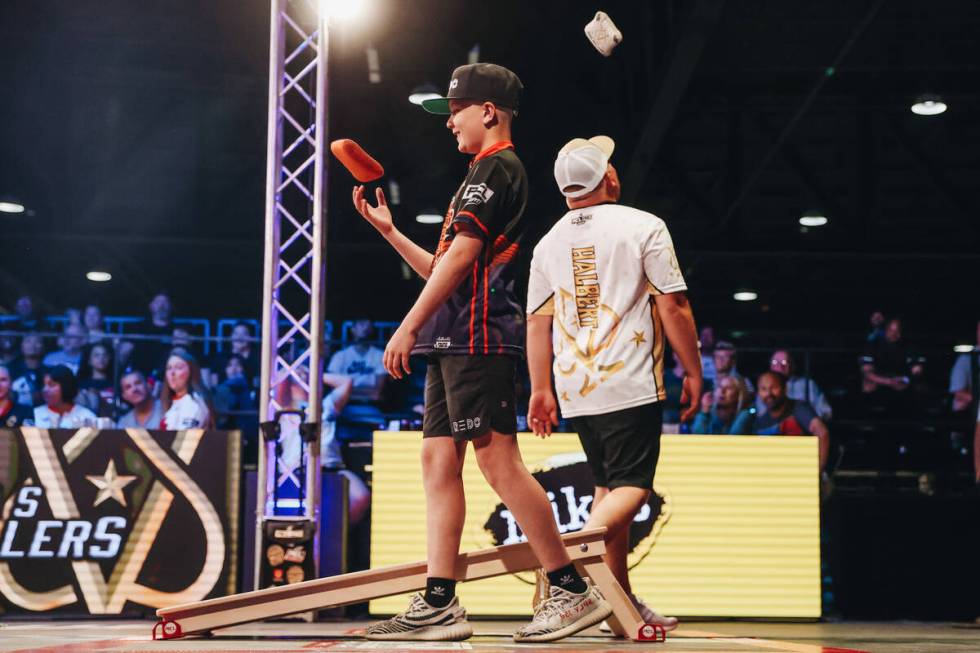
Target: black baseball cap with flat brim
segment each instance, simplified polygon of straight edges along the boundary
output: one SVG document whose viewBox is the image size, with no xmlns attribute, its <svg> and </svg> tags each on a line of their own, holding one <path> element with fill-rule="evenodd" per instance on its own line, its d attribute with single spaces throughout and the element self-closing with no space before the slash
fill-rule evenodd
<svg viewBox="0 0 980 653">
<path fill-rule="evenodd" d="M 519 107 L 520 97 L 523 86 L 517 75 L 505 67 L 488 63 L 476 63 L 458 67 L 453 72 L 446 97 L 428 99 L 422 102 L 423 109 L 430 113 L 440 115 L 450 115 L 449 100 L 453 99 L 478 101 L 482 102 L 489 101 L 501 107 L 510 109 L 516 114 Z"/>
</svg>

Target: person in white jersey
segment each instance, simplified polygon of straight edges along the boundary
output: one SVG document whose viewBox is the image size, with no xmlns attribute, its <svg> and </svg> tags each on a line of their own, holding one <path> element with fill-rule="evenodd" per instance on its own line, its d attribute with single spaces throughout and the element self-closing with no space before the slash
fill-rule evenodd
<svg viewBox="0 0 980 653">
<path fill-rule="evenodd" d="M 651 214 L 616 203 L 620 196 L 620 183 L 615 169 L 609 162 L 615 143 L 606 136 L 572 140 L 560 150 L 555 165 L 555 179 L 570 209 L 534 248 L 529 281 L 527 355 L 532 387 L 528 416 L 533 432 L 545 438 L 557 424 L 557 406 L 577 431 L 597 484 L 587 528 L 607 527 L 605 560 L 646 621 L 673 630 L 678 620 L 661 615 L 633 595 L 628 575 L 627 560 L 630 523 L 649 498 L 659 456 L 663 402 L 666 397 L 663 379 L 665 335 L 685 369 L 682 420 L 691 419 L 697 410 L 702 386 L 702 369 L 694 318 L 668 229 L 663 220 Z"/>
</svg>

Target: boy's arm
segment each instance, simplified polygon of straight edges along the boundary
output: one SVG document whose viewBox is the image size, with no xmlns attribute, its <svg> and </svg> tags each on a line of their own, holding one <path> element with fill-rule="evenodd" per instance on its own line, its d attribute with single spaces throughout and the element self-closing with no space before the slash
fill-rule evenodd
<svg viewBox="0 0 980 653">
<path fill-rule="evenodd" d="M 377 207 L 371 206 L 364 196 L 364 185 L 354 187 L 353 194 L 353 203 L 360 215 L 372 225 L 422 278 L 428 279 L 432 265 L 433 254 L 416 244 L 394 227 L 392 216 L 381 188 L 376 188 Z"/>
<path fill-rule="evenodd" d="M 558 426 L 557 411 L 557 403 L 553 392 L 551 380 L 551 371 L 553 355 L 552 336 L 553 316 L 549 314 L 532 314 L 528 316 L 527 331 L 527 360 L 531 384 L 531 393 L 528 412 L 529 425 L 538 436 L 549 436 L 553 426 Z"/>
<path fill-rule="evenodd" d="M 481 253 L 485 245 L 482 239 L 465 231 L 459 231 L 433 271 L 416 302 L 389 341 L 384 353 L 383 360 L 384 367 L 394 378 L 401 379 L 406 374 L 410 374 L 409 359 L 419 331 L 424 324 L 449 297 L 470 272 L 475 260 Z"/>
</svg>

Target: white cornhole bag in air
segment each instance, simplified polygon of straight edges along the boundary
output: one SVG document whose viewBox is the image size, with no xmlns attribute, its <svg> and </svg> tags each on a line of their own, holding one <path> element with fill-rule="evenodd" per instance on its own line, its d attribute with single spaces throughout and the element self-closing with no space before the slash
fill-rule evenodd
<svg viewBox="0 0 980 653">
<path fill-rule="evenodd" d="M 585 34 L 596 49 L 606 57 L 610 56 L 613 50 L 622 40 L 622 35 L 610 17 L 602 11 L 598 11 L 593 20 L 588 23 L 585 27 Z"/>
</svg>

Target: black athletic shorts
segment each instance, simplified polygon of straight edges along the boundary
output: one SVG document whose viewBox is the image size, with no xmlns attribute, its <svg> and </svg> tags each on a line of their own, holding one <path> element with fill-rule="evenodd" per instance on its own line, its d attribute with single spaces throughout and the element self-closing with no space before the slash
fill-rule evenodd
<svg viewBox="0 0 980 653">
<path fill-rule="evenodd" d="M 619 487 L 636 487 L 651 490 L 659 456 L 662 425 L 662 403 L 655 402 L 604 414 L 574 417 L 569 420 L 577 432 L 595 479 L 596 486 L 613 489 Z"/>
<path fill-rule="evenodd" d="M 425 409 L 423 421 L 423 437 L 452 437 L 458 441 L 479 438 L 492 430 L 502 434 L 514 435 L 517 429 L 516 409 L 515 405 L 516 365 L 519 359 L 508 355 L 429 355 L 425 389 Z"/>
</svg>

